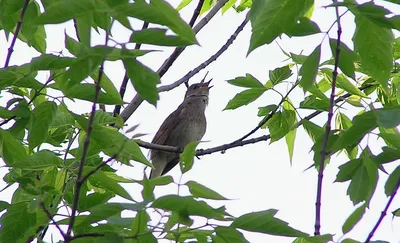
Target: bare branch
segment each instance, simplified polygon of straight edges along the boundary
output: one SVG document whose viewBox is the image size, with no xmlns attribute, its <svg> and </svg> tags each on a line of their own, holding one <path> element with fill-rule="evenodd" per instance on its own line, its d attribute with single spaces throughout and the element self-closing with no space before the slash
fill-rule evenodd
<svg viewBox="0 0 400 243">
<path fill-rule="evenodd" d="M 90 115 L 86 135 L 83 146 L 82 156 L 79 164 L 78 173 L 77 179 L 75 185 L 74 195 L 71 215 L 65 241 L 67 243 L 71 241 L 71 235 L 73 226 L 74 226 L 77 208 L 78 206 L 81 187 L 83 183 L 81 179 L 82 178 L 83 170 L 86 158 L 89 148 L 90 139 L 93 129 L 93 124 L 96 111 L 96 106 L 99 96 L 101 88 L 101 79 L 103 75 L 104 59 L 103 59 L 99 69 L 99 73 L 95 88 L 95 94 L 92 106 L 91 114 Z M 108 43 L 109 34 L 106 27 L 105 40 L 105 45 L 109 44 Z"/>
<path fill-rule="evenodd" d="M 236 142 L 242 141 L 243 140 L 247 138 L 253 134 L 259 129 L 272 118 L 272 116 L 276 113 L 279 108 L 288 97 L 291 92 L 296 88 L 299 83 L 300 82 L 296 82 L 290 89 L 287 93 L 281 100 L 274 111 L 270 112 L 258 125 L 248 133 L 242 137 L 235 141 Z"/>
<path fill-rule="evenodd" d="M 365 243 L 369 243 L 381 223 L 386 215 L 389 208 L 392 202 L 395 197 L 400 186 L 400 177 L 397 182 L 397 186 L 396 187 L 393 191 L 386 205 L 379 218 L 377 222 L 370 233 L 369 234 L 365 242 Z"/>
<path fill-rule="evenodd" d="M 119 92 L 120 94 L 121 99 L 123 100 L 126 90 L 126 89 L 129 79 L 127 75 L 127 73 L 125 70 L 125 74 L 122 82 L 120 88 Z M 115 117 L 120 114 L 120 111 L 122 106 L 120 105 L 116 105 L 113 113 L 114 117 Z M 149 24 L 148 22 L 144 22 L 141 30 L 147 29 L 148 28 Z M 134 50 L 139 50 L 141 46 L 141 43 L 136 43 Z"/>
<path fill-rule="evenodd" d="M 115 155 L 111 157 L 105 161 L 104 161 L 101 163 L 95 168 L 83 177 L 80 180 L 80 184 L 83 184 L 88 178 L 99 170 L 103 167 L 108 163 L 113 160 L 117 158 L 117 155 Z"/>
<path fill-rule="evenodd" d="M 247 24 L 248 20 L 247 15 L 245 20 L 240 24 L 236 30 L 223 46 L 213 55 L 204 62 L 194 69 L 189 72 L 180 79 L 171 84 L 162 86 L 158 88 L 158 92 L 163 92 L 171 90 L 186 82 L 192 77 L 218 58 L 226 51 L 236 38 L 238 34 L 242 31 L 246 24 Z M 140 105 L 143 101 L 140 96 L 136 95 L 131 102 L 123 111 L 121 114 L 121 116 L 125 122 L 129 118 Z"/>
<path fill-rule="evenodd" d="M 58 230 L 62 236 L 64 240 L 66 240 L 66 236 L 62 229 L 60 227 L 54 219 L 52 214 L 48 211 L 43 202 L 40 202 L 40 206 L 47 216 L 55 226 Z"/>
<path fill-rule="evenodd" d="M 8 51 L 5 63 L 4 68 L 8 67 L 9 63 L 11 59 L 11 56 L 14 50 L 15 43 L 22 25 L 23 23 L 23 19 L 26 11 L 29 4 L 30 0 L 25 0 L 24 4 L 19 17 L 18 23 L 17 23 L 15 31 L 9 49 L 8 47 Z"/>
<path fill-rule="evenodd" d="M 185 49 L 187 47 L 177 47 L 172 53 L 164 62 L 158 70 L 157 73 L 161 78 L 167 72 L 172 65 Z M 192 28 L 201 10 L 204 0 L 200 0 L 195 10 L 194 11 L 190 21 L 189 24 Z M 194 32 L 197 34 L 201 28 L 198 28 L 198 26 L 196 26 L 197 32 L 193 27 Z M 217 8 L 217 12 L 219 10 L 218 6 Z M 216 14 L 214 13 L 215 14 L 211 16 L 213 16 Z"/>
<path fill-rule="evenodd" d="M 321 221 L 322 191 L 323 175 L 324 167 L 324 163 L 327 153 L 327 148 L 330 132 L 331 134 L 331 126 L 333 115 L 333 111 L 335 103 L 335 95 L 336 83 L 338 74 L 338 70 L 340 51 L 340 40 L 342 31 L 341 26 L 339 11 L 337 5 L 335 8 L 337 24 L 337 38 L 336 53 L 333 72 L 332 77 L 332 85 L 330 98 L 330 102 L 327 121 L 320 154 L 319 168 L 318 172 L 317 191 L 315 207 L 316 212 L 315 225 L 315 230 L 314 235 L 320 235 Z M 333 3 L 336 3 L 338 1 L 334 0 Z"/>
</svg>

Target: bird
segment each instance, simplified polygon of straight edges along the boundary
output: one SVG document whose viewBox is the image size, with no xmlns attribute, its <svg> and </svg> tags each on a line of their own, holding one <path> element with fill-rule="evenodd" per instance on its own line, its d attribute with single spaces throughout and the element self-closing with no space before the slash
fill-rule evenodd
<svg viewBox="0 0 400 243">
<path fill-rule="evenodd" d="M 164 121 L 155 135 L 152 141 L 153 144 L 166 145 L 183 148 L 192 141 L 201 141 L 206 131 L 207 123 L 205 112 L 209 99 L 209 90 L 214 86 L 210 86 L 211 78 L 207 83 L 205 80 L 207 75 L 198 83 L 193 84 L 187 88 L 183 101 L 174 112 L 171 113 Z M 167 173 L 179 163 L 179 155 L 175 153 L 161 151 L 152 149 L 154 150 L 150 150 L 150 158 L 154 168 L 150 173 L 150 179 L 154 179 Z"/>
</svg>

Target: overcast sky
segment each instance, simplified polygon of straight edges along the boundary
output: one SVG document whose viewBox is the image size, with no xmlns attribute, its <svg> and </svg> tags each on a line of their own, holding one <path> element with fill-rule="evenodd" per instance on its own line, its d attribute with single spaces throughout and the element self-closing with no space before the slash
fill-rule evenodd
<svg viewBox="0 0 400 243">
<path fill-rule="evenodd" d="M 213 189 L 231 200 L 222 202 L 210 202 L 215 206 L 226 205 L 228 212 L 235 216 L 250 212 L 271 209 L 279 209 L 277 216 L 297 229 L 313 235 L 314 227 L 317 173 L 315 169 L 303 171 L 313 163 L 311 150 L 312 142 L 303 129 L 298 128 L 293 161 L 290 163 L 285 140 L 269 144 L 269 141 L 228 150 L 225 154 L 217 153 L 205 156 L 195 162 L 193 169 L 182 177 L 182 182 L 194 180 Z M 207 110 L 208 128 L 204 140 L 209 142 L 200 144 L 200 148 L 207 148 L 231 142 L 247 133 L 257 125 L 260 120 L 257 116 L 258 107 L 278 103 L 281 97 L 273 91 L 266 92 L 260 99 L 248 106 L 232 111 L 222 111 L 228 102 L 241 88 L 231 86 L 225 81 L 249 73 L 264 83 L 268 80 L 268 71 L 288 63 L 276 43 L 258 48 L 246 57 L 251 33 L 250 22 L 231 47 L 215 62 L 191 79 L 191 83 L 199 81 L 208 70 L 214 86 L 211 90 L 209 106 Z M 349 160 L 343 155 L 334 155 L 325 171 L 323 188 L 322 221 L 322 234 L 328 233 L 335 234 L 335 241 L 349 237 L 363 242 L 376 222 L 387 202 L 387 198 L 382 189 L 388 175 L 380 173 L 379 183 L 370 207 L 359 224 L 344 238 L 341 228 L 344 222 L 356 207 L 352 203 L 346 194 L 348 183 L 334 183 L 339 165 Z M 170 70 L 162 79 L 162 84 L 170 84 L 204 61 L 221 47 L 244 19 L 245 14 L 229 10 L 222 17 L 220 13 L 196 36 L 201 46 L 190 46 L 174 64 Z M 129 126 L 140 124 L 137 132 L 149 134 L 142 140 L 150 141 L 165 118 L 181 103 L 186 88 L 183 85 L 175 90 L 161 94 L 156 108 L 144 102 L 128 121 Z M 323 33 L 305 38 L 284 38 L 276 40 L 286 52 L 310 54 L 323 38 Z M 75 36 L 71 23 L 47 27 L 47 53 L 63 51 L 64 29 L 71 36 Z M 390 212 L 373 238 L 394 242 L 400 242 L 400 220 L 392 220 Z M 326 31 L 335 19 L 334 9 L 321 7 L 332 3 L 326 0 L 317 2 L 312 20 L 317 22 L 322 31 Z M 18 41 L 10 64 L 23 64 L 40 54 Z M 139 59 L 155 71 L 172 50 L 165 48 L 165 52 L 150 53 Z M 105 72 L 119 86 L 125 72 L 120 62 L 106 63 Z M 351 39 L 354 31 L 353 19 L 349 13 L 342 18 L 343 33 L 342 39 L 348 46 L 352 47 Z M 250 233 L 245 233 L 246 238 L 251 242 L 292 242 L 294 238 L 286 238 Z M 139 165 L 134 168 L 125 168 L 115 165 L 120 175 L 136 179 L 142 178 L 143 167 Z M 112 29 L 113 38 L 121 42 L 128 41 L 130 33 L 118 24 Z M 9 42 L 5 40 L 4 32 L 0 32 L 0 63 L 4 63 Z M 80 113 L 90 112 L 90 103 L 78 101 L 70 104 L 73 110 Z M 176 185 L 156 188 L 156 196 L 177 193 Z M 368 144 L 373 153 L 379 153 L 382 143 L 373 136 L 369 136 Z M 322 61 L 331 57 L 331 52 L 326 38 L 322 46 Z M 180 13 L 187 22 L 197 2 L 196 0 Z M 302 90 L 298 90 L 289 97 L 297 105 L 304 97 Z M 134 198 L 140 199 L 140 187 L 125 185 Z M 10 201 L 14 187 L 0 193 L 0 200 Z M 180 170 L 177 166 L 169 173 L 179 182 Z M 325 113 L 312 120 L 321 125 L 327 120 Z M 130 101 L 135 93 L 130 85 L 124 101 Z M 358 111 L 348 105 L 344 113 L 352 117 Z M 400 8 L 392 4 L 385 4 L 393 13 L 400 13 Z M 393 201 L 390 211 L 400 207 L 400 197 Z M 277 89 L 285 94 L 290 85 L 282 83 Z M 92 44 L 101 44 L 104 38 L 97 35 Z M 260 130 L 254 136 L 268 134 L 268 130 Z M 396 167 L 390 164 L 386 169 L 389 173 Z M 0 168 L 1 177 L 7 172 L 7 168 Z M 181 196 L 189 192 L 184 187 L 180 190 Z M 141 28 L 141 22 L 133 22 L 135 28 Z M 330 37 L 336 38 L 336 29 L 330 32 Z M 170 0 L 172 6 L 177 6 L 180 1 Z M 310 111 L 300 110 L 300 114 L 304 117 Z M 5 105 L 6 97 L 0 99 L 0 105 Z M 1 180 L 0 187 L 4 187 L 5 183 Z M 144 46 L 145 50 L 155 47 Z M 294 75 L 290 81 L 295 82 Z M 149 151 L 143 150 L 146 155 Z"/>
</svg>

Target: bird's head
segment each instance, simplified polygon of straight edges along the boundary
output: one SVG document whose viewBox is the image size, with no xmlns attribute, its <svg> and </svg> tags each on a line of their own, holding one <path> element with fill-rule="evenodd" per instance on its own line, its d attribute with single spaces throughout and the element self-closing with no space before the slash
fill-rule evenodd
<svg viewBox="0 0 400 243">
<path fill-rule="evenodd" d="M 192 98 L 194 98 L 204 96 L 208 98 L 209 92 L 209 90 L 214 86 L 210 86 L 210 82 L 213 80 L 211 79 L 207 82 L 205 82 L 205 81 L 207 74 L 206 75 L 202 80 L 200 83 L 196 83 L 189 86 L 187 90 L 185 95 L 185 99 Z"/>
</svg>

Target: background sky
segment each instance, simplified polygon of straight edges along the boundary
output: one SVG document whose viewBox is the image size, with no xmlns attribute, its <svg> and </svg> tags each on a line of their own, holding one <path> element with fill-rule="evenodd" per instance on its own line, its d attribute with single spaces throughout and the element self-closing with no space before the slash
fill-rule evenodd
<svg viewBox="0 0 400 243">
<path fill-rule="evenodd" d="M 226 205 L 228 212 L 236 217 L 249 212 L 271 209 L 279 210 L 277 217 L 287 222 L 293 227 L 310 234 L 314 232 L 315 206 L 317 174 L 315 169 L 303 171 L 313 163 L 312 141 L 300 127 L 297 132 L 293 162 L 290 162 L 284 138 L 270 145 L 269 141 L 228 150 L 225 154 L 217 153 L 204 156 L 195 161 L 193 169 L 184 175 L 181 182 L 193 180 L 211 188 L 231 200 L 227 201 L 209 202 L 214 206 Z M 208 70 L 208 77 L 213 78 L 213 88 L 211 89 L 209 106 L 206 113 L 208 120 L 208 129 L 200 148 L 208 148 L 231 142 L 244 135 L 256 126 L 260 120 L 257 116 L 258 107 L 278 103 L 282 97 L 272 91 L 268 91 L 254 103 L 233 111 L 222 111 L 228 101 L 243 89 L 229 85 L 226 81 L 249 73 L 264 83 L 269 79 L 267 72 L 288 63 L 276 42 L 287 52 L 309 54 L 323 39 L 325 34 L 320 34 L 305 38 L 291 38 L 284 37 L 271 44 L 260 47 L 246 57 L 251 33 L 250 22 L 231 47 L 215 62 L 191 79 L 190 83 L 199 81 Z M 356 208 L 345 193 L 349 183 L 334 183 L 340 165 L 349 160 L 343 154 L 333 156 L 324 173 L 321 234 L 335 234 L 335 241 L 349 237 L 363 242 L 375 224 L 388 200 L 382 189 L 388 176 L 380 172 L 376 192 L 370 206 L 360 223 L 348 235 L 343 236 L 341 228 L 346 219 Z M 245 13 L 238 14 L 232 9 L 223 14 L 219 13 L 211 21 L 196 37 L 201 46 L 189 46 L 162 79 L 162 84 L 168 84 L 177 80 L 211 56 L 221 47 L 245 18 Z M 162 122 L 181 103 L 186 87 L 182 85 L 172 91 L 161 93 L 157 108 L 144 102 L 127 122 L 127 128 L 140 123 L 137 132 L 149 134 L 141 139 L 150 142 Z M 62 52 L 67 56 L 69 51 L 64 50 L 64 30 L 71 36 L 76 36 L 71 22 L 64 24 L 47 26 L 47 53 Z M 380 239 L 392 242 L 400 242 L 400 220 L 392 220 L 391 212 L 400 207 L 400 198 L 396 197 L 388 213 L 373 239 Z M 323 32 L 335 21 L 334 8 L 323 8 L 332 1 L 321 0 L 316 2 L 313 18 Z M 11 65 L 26 63 L 40 54 L 18 40 L 11 61 Z M 171 52 L 171 48 L 159 49 L 165 52 L 150 53 L 139 59 L 155 71 Z M 352 16 L 349 12 L 342 19 L 342 41 L 352 48 L 351 39 L 355 28 Z M 105 64 L 105 71 L 119 88 L 124 72 L 121 61 Z M 293 238 L 278 237 L 246 232 L 245 236 L 251 242 L 292 242 Z M 143 166 L 127 167 L 114 163 L 114 167 L 119 169 L 118 174 L 135 179 L 142 178 Z M 128 41 L 130 34 L 124 27 L 116 24 L 112 31 L 113 39 L 122 42 Z M 4 63 L 10 41 L 6 40 L 4 32 L 0 32 L 0 64 Z M 378 153 L 383 143 L 375 137 L 370 136 L 361 143 L 364 147 L 368 143 L 373 153 Z M 75 112 L 86 113 L 90 111 L 90 102 L 78 101 L 69 103 Z M 156 188 L 156 197 L 177 192 L 177 185 Z M 321 61 L 332 57 L 327 36 L 323 42 Z M 129 184 L 123 185 L 135 199 L 140 199 L 140 187 Z M 188 22 L 197 0 L 181 11 L 181 16 Z M 301 89 L 290 94 L 290 98 L 296 105 L 305 97 Z M 0 200 L 10 201 L 12 194 L 16 187 L 11 187 L 0 194 Z M 345 105 L 344 113 L 351 117 L 360 110 Z M 169 173 L 178 183 L 181 173 L 178 166 Z M 327 120 L 325 113 L 312 120 L 321 126 Z M 124 101 L 130 101 L 135 93 L 130 84 Z M 394 13 L 400 13 L 400 7 L 393 4 L 383 4 Z M 104 38 L 93 33 L 93 45 L 102 43 Z M 280 84 L 277 89 L 285 94 L 291 84 Z M 397 162 L 385 167 L 389 173 L 399 164 Z M 8 97 L 2 93 L 0 105 L 4 105 Z M 260 130 L 252 136 L 268 134 L 268 130 Z M 141 27 L 141 22 L 131 22 L 137 30 Z M 0 171 L 2 177 L 9 170 L 3 166 Z M 180 195 L 186 195 L 188 190 L 181 186 Z M 336 38 L 336 28 L 330 32 L 330 37 Z M 303 117 L 311 112 L 304 110 L 299 110 Z M 171 4 L 176 7 L 180 1 L 170 0 Z M 150 46 L 145 46 L 141 49 L 155 49 Z M 289 81 L 294 82 L 296 77 L 294 74 Z M 1 180 L 0 189 L 6 184 Z M 49 231 L 57 236 L 57 230 Z M 49 75 L 41 74 L 43 80 Z M 384 1 L 376 1 L 378 5 Z M 146 155 L 149 151 L 143 150 Z"/>
</svg>

